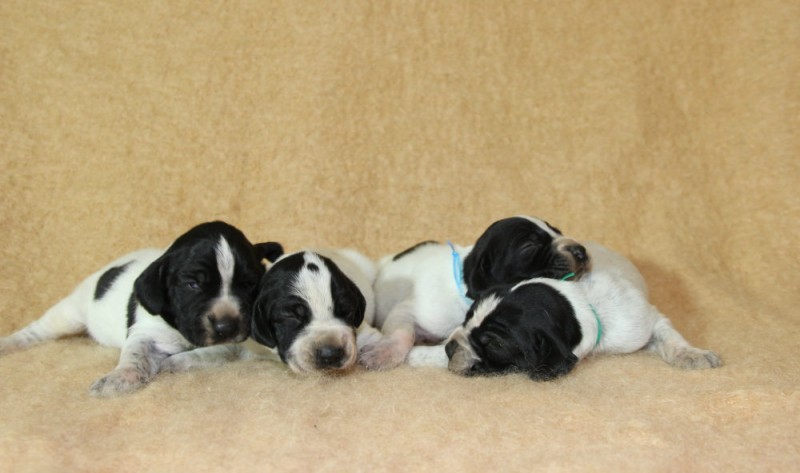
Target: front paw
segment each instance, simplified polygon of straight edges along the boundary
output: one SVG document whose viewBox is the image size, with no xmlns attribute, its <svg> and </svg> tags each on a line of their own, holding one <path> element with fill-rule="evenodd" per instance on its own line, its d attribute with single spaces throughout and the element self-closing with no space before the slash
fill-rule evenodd
<svg viewBox="0 0 800 473">
<path fill-rule="evenodd" d="M 718 355 L 714 352 L 693 347 L 688 347 L 679 351 L 675 356 L 672 364 L 679 368 L 690 370 L 714 368 L 722 366 L 722 361 Z"/>
<path fill-rule="evenodd" d="M 358 360 L 360 364 L 368 369 L 375 370 L 386 370 L 394 368 L 402 364 L 408 354 L 408 350 L 397 341 L 390 338 L 384 338 L 377 342 L 363 346 L 359 351 Z"/>
<path fill-rule="evenodd" d="M 128 394 L 142 388 L 148 383 L 149 379 L 144 373 L 132 368 L 116 369 L 93 383 L 90 389 L 90 394 L 96 397 L 113 397 Z"/>
</svg>

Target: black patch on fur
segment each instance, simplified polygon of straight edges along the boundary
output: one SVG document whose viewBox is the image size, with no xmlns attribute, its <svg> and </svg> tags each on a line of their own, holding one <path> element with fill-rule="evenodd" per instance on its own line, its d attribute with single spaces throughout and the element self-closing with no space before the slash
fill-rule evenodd
<svg viewBox="0 0 800 473">
<path fill-rule="evenodd" d="M 129 330 L 132 327 L 136 320 L 136 309 L 138 305 L 138 302 L 134 291 L 132 291 L 127 305 L 127 326 Z"/>
<path fill-rule="evenodd" d="M 473 329 L 469 335 L 469 340 L 480 361 L 475 364 L 469 374 L 488 374 L 508 372 L 525 372 L 533 379 L 539 381 L 549 380 L 568 373 L 578 361 L 572 351 L 582 340 L 582 333 L 573 308 L 568 299 L 549 285 L 537 283 L 523 285 L 510 292 L 506 289 L 490 292 L 501 299 L 494 311 L 485 317 L 480 326 Z"/>
<path fill-rule="evenodd" d="M 101 299 L 108 291 L 112 286 L 114 282 L 126 269 L 131 264 L 129 262 L 122 265 L 113 267 L 103 273 L 98 280 L 94 295 L 94 299 L 97 300 Z"/>
<path fill-rule="evenodd" d="M 261 279 L 260 288 L 254 306 L 251 330 L 252 337 L 259 343 L 272 348 L 278 347 L 279 356 L 285 362 L 286 353 L 301 330 L 311 321 L 311 310 L 306 301 L 290 292 L 298 274 L 305 265 L 304 252 L 299 252 L 285 257 L 273 265 Z"/>
<path fill-rule="evenodd" d="M 428 241 L 424 241 L 417 244 L 395 255 L 391 260 L 396 261 L 401 258 L 413 252 L 420 247 L 425 246 L 431 244 L 438 244 L 438 241 L 429 240 Z"/>
<path fill-rule="evenodd" d="M 308 263 L 306 266 L 307 269 L 313 272 L 319 272 L 319 268 L 316 264 L 312 263 Z"/>
</svg>

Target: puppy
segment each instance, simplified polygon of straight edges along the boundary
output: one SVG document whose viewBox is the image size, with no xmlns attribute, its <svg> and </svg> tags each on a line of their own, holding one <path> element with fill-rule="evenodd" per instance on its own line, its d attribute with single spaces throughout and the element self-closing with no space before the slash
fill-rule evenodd
<svg viewBox="0 0 800 473">
<path fill-rule="evenodd" d="M 536 218 L 521 216 L 500 220 L 492 224 L 479 238 L 474 246 L 463 247 L 458 245 L 424 242 L 396 255 L 383 259 L 374 286 L 376 298 L 376 325 L 383 334 L 382 338 L 365 343 L 359 355 L 359 362 L 370 369 L 390 369 L 402 363 L 414 344 L 437 343 L 448 337 L 452 331 L 462 323 L 473 299 L 479 294 L 496 286 L 514 283 L 534 277 L 560 278 L 571 272 L 579 276 L 589 269 L 589 261 L 584 247 L 574 240 L 563 236 L 559 230 Z"/>
<path fill-rule="evenodd" d="M 128 393 L 144 387 L 159 370 L 163 360 L 194 348 L 228 342 L 241 342 L 249 335 L 251 307 L 264 269 L 262 258 L 275 259 L 283 253 L 281 245 L 273 242 L 252 245 L 242 232 L 227 223 L 216 221 L 198 225 L 181 236 L 167 250 L 147 249 L 131 253 L 118 259 L 80 283 L 74 292 L 48 310 L 41 318 L 13 334 L 0 340 L 0 355 L 23 349 L 46 340 L 87 332 L 100 344 L 121 348 L 121 355 L 117 368 L 91 385 L 90 394 L 101 397 Z"/>
<path fill-rule="evenodd" d="M 463 324 L 451 334 L 444 347 L 418 347 L 408 359 L 412 365 L 446 366 L 453 372 L 464 375 L 490 374 L 508 372 L 525 372 L 534 380 L 550 380 L 570 372 L 578 361 L 591 354 L 610 353 L 629 353 L 645 348 L 656 353 L 670 365 L 686 369 L 716 368 L 722 364 L 718 354 L 691 346 L 672 326 L 669 320 L 649 303 L 645 281 L 632 263 L 620 255 L 596 243 L 586 241 L 584 245 L 593 261 L 592 269 L 577 282 L 540 278 L 533 278 L 514 285 L 490 290 L 480 296 L 470 309 Z"/>
<path fill-rule="evenodd" d="M 375 277 L 375 267 L 371 260 L 354 250 L 307 250 L 283 256 L 272 265 L 262 279 L 252 321 L 252 336 L 254 340 L 270 348 L 276 348 L 281 359 L 294 371 L 299 373 L 318 372 L 340 372 L 354 366 L 357 356 L 357 330 L 359 339 L 371 336 L 377 331 L 371 327 L 374 316 L 374 299 L 372 284 Z"/>
</svg>

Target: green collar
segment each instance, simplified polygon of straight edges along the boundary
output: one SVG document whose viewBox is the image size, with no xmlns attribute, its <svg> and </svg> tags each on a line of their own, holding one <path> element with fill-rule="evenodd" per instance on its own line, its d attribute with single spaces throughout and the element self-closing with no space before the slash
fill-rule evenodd
<svg viewBox="0 0 800 473">
<path fill-rule="evenodd" d="M 589 306 L 593 313 L 595 317 L 597 325 L 597 335 L 595 345 L 596 348 L 598 346 L 601 340 L 603 332 L 603 327 L 597 311 L 593 305 L 589 303 Z M 561 280 L 565 281 L 575 276 L 575 272 L 571 272 L 564 276 Z"/>
</svg>

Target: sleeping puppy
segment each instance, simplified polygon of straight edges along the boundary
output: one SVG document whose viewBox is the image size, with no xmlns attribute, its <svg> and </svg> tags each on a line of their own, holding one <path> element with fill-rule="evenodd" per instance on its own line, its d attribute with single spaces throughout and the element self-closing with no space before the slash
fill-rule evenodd
<svg viewBox="0 0 800 473">
<path fill-rule="evenodd" d="M 164 360 L 195 348 L 222 343 L 243 341 L 248 336 L 250 328 L 250 311 L 264 267 L 261 262 L 263 258 L 275 259 L 283 253 L 279 243 L 251 244 L 242 232 L 227 223 L 217 221 L 198 225 L 181 236 L 167 250 L 147 249 L 131 253 L 118 259 L 80 283 L 74 292 L 48 310 L 41 318 L 15 333 L 0 340 L 0 355 L 23 349 L 46 340 L 87 332 L 100 344 L 122 348 L 117 368 L 91 385 L 90 394 L 102 397 L 129 393 L 145 386 L 159 370 Z"/>
<path fill-rule="evenodd" d="M 569 373 L 579 360 L 591 354 L 610 353 L 629 353 L 645 348 L 656 353 L 670 365 L 686 369 L 715 368 L 723 363 L 714 352 L 693 347 L 673 328 L 669 320 L 649 303 L 645 281 L 632 263 L 620 255 L 596 243 L 586 242 L 585 246 L 593 261 L 592 269 L 577 282 L 540 278 L 530 279 L 512 286 L 496 288 L 481 295 L 469 311 L 463 325 L 453 332 L 444 346 L 416 348 L 408 360 L 412 365 L 446 366 L 453 372 L 464 375 L 523 372 L 535 380 L 549 380 Z"/>
<path fill-rule="evenodd" d="M 383 258 L 374 287 L 376 298 L 376 325 L 384 333 L 382 338 L 365 343 L 359 355 L 359 362 L 370 369 L 388 369 L 402 364 L 414 344 L 437 343 L 447 338 L 454 329 L 462 324 L 473 299 L 481 293 L 499 285 L 510 284 L 534 277 L 560 278 L 569 273 L 579 276 L 589 269 L 589 261 L 584 247 L 544 221 L 530 217 L 521 216 L 500 220 L 492 224 L 479 238 L 474 246 L 465 247 L 426 241 L 394 256 Z"/>
<path fill-rule="evenodd" d="M 360 341 L 376 332 L 371 326 L 374 316 L 374 300 L 372 285 L 375 275 L 374 263 L 365 256 L 353 250 L 306 250 L 284 256 L 276 261 L 263 277 L 255 304 L 252 325 L 252 336 L 254 340 L 270 348 L 276 348 L 281 359 L 294 371 L 299 373 L 318 372 L 340 372 L 354 366 L 357 356 L 357 334 Z"/>
</svg>

